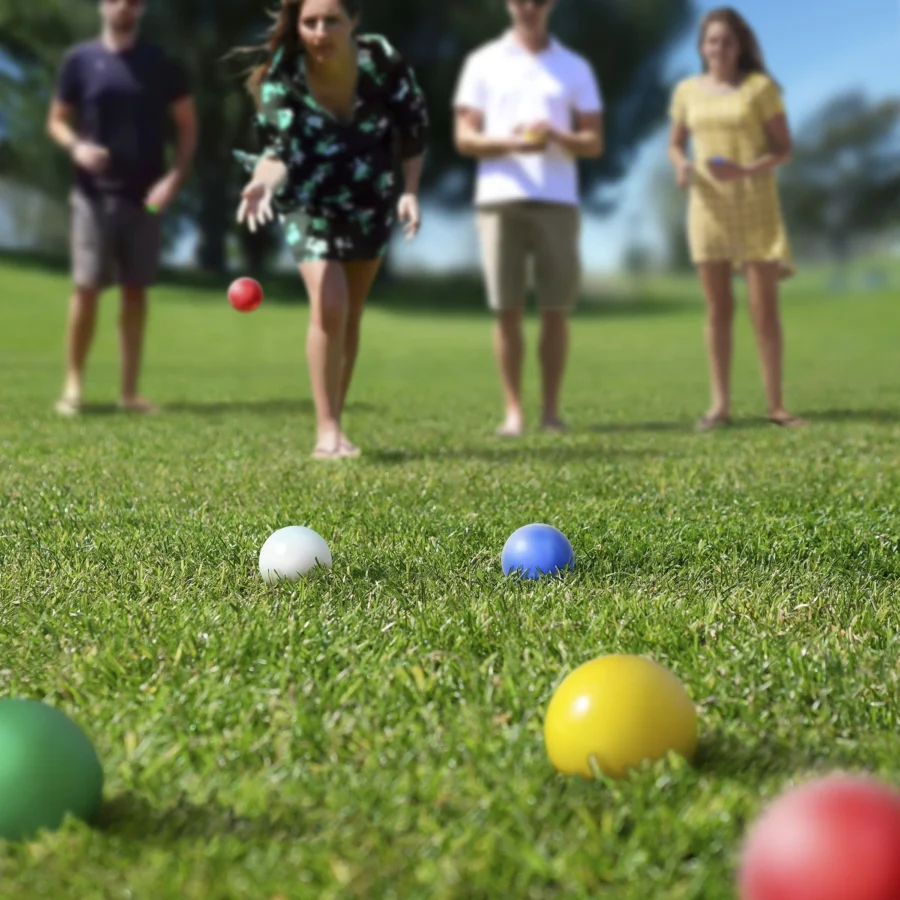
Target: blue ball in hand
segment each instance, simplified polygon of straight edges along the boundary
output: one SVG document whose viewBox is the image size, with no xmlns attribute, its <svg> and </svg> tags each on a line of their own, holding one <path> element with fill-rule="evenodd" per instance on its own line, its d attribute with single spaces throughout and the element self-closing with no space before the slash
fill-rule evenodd
<svg viewBox="0 0 900 900">
<path fill-rule="evenodd" d="M 520 528 L 511 535 L 504 546 L 501 558 L 502 567 L 505 575 L 516 573 L 521 578 L 535 580 L 546 574 L 557 575 L 562 573 L 565 569 L 574 567 L 574 551 L 569 541 L 561 531 L 549 525 L 543 524 L 530 524 Z"/>
</svg>

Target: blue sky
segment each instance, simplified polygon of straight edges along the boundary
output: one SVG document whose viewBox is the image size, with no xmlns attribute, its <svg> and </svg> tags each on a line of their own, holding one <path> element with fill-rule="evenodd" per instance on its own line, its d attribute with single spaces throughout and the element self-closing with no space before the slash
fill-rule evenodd
<svg viewBox="0 0 900 900">
<path fill-rule="evenodd" d="M 788 116 L 795 131 L 799 130 L 804 119 L 823 101 L 840 90 L 859 87 L 875 98 L 900 92 L 900 0 L 756 0 L 735 4 L 757 32 L 771 72 L 784 85 Z M 648 177 L 665 157 L 665 132 L 645 144 L 632 172 L 622 184 L 622 202 L 618 212 L 604 219 L 586 221 L 582 243 L 587 270 L 601 273 L 614 268 L 637 223 L 643 239 L 653 245 L 658 239 L 655 215 L 648 197 Z M 475 248 L 470 215 L 451 219 L 430 216 L 415 244 L 398 248 L 398 262 L 402 265 L 434 265 L 447 268 L 467 262 Z M 670 63 L 673 76 L 696 71 L 698 63 L 693 32 L 673 52 Z M 700 0 L 696 4 L 700 14 L 721 4 Z"/>
</svg>

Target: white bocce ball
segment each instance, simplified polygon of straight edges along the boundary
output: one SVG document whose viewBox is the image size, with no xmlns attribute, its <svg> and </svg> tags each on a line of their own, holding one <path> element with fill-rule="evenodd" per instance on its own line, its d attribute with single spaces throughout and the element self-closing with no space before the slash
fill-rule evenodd
<svg viewBox="0 0 900 900">
<path fill-rule="evenodd" d="M 320 535 L 311 529 L 303 526 L 290 526 L 275 531 L 265 542 L 260 552 L 259 565 L 260 573 L 264 581 L 270 585 L 283 581 L 295 582 L 307 574 L 318 565 L 329 569 L 332 565 L 332 556 L 328 545 Z"/>
</svg>

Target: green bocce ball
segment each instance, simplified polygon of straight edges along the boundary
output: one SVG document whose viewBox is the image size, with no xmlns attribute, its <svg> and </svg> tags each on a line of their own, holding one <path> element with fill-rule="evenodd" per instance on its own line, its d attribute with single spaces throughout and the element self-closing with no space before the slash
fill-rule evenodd
<svg viewBox="0 0 900 900">
<path fill-rule="evenodd" d="M 68 814 L 89 822 L 98 812 L 102 801 L 103 773 L 97 753 L 84 732 L 63 712 L 45 703 L 26 699 L 5 698 L 0 701 L 0 840 L 15 841 L 32 839 L 41 829 L 56 830 Z"/>
</svg>

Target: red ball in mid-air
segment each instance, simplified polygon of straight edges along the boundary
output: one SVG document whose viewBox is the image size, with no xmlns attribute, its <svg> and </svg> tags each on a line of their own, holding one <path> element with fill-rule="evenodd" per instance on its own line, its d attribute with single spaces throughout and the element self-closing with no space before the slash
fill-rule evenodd
<svg viewBox="0 0 900 900">
<path fill-rule="evenodd" d="M 256 310 L 261 304 L 263 300 L 263 291 L 261 285 L 252 278 L 243 277 L 234 281 L 228 289 L 228 298 L 233 308 L 241 312 L 250 312 Z"/>
<path fill-rule="evenodd" d="M 753 827 L 744 846 L 739 877 L 740 900 L 897 900 L 900 896 L 900 794 L 874 779 L 844 775 L 837 775 L 814 781 L 786 793 L 775 801 Z"/>
</svg>

